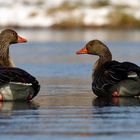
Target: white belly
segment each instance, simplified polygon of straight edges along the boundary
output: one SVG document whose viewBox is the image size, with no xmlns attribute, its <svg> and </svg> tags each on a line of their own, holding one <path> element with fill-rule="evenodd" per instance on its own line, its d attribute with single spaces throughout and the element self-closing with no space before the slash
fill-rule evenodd
<svg viewBox="0 0 140 140">
<path fill-rule="evenodd" d="M 0 87 L 0 94 L 2 95 L 3 101 L 7 101 L 18 100 L 26 100 L 30 94 L 32 96 L 34 92 L 33 87 L 32 89 L 32 84 L 16 83 L 12 82 L 1 86 Z"/>
<path fill-rule="evenodd" d="M 139 94 L 140 94 L 140 79 L 138 78 L 134 79 L 136 80 L 126 80 L 122 81 L 117 85 L 112 88 L 111 91 L 116 90 L 119 92 L 120 96 L 135 96 Z"/>
</svg>

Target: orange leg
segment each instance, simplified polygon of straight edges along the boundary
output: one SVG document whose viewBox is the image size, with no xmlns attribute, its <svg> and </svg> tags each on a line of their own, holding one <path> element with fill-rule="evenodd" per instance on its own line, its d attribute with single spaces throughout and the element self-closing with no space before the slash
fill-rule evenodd
<svg viewBox="0 0 140 140">
<path fill-rule="evenodd" d="M 113 97 L 119 97 L 120 95 L 118 91 L 114 91 L 112 94 Z"/>
<path fill-rule="evenodd" d="M 3 100 L 3 97 L 1 93 L 0 94 L 0 102 L 4 101 Z"/>
<path fill-rule="evenodd" d="M 27 95 L 27 100 L 31 100 L 32 98 L 32 93 L 29 93 L 28 97 Z"/>
</svg>

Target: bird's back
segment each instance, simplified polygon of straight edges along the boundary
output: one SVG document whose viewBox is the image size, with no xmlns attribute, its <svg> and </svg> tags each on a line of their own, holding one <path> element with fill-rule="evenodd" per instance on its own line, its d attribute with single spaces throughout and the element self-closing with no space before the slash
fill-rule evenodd
<svg viewBox="0 0 140 140">
<path fill-rule="evenodd" d="M 140 67 L 134 64 L 129 62 L 125 62 L 121 63 L 117 61 L 109 61 L 111 62 L 107 62 L 100 67 L 100 69 L 96 70 L 93 74 L 93 78 L 92 89 L 94 93 L 98 96 L 111 96 L 113 90 L 118 90 L 118 86 L 123 86 L 122 85 L 122 84 L 120 85 L 120 82 L 124 83 L 123 82 L 127 80 L 128 83 L 129 80 L 129 84 L 127 83 L 126 82 L 126 86 L 128 84 L 129 86 L 130 82 L 132 86 L 132 83 L 136 84 L 139 82 L 134 82 L 139 79 L 140 75 Z M 140 83 L 139 84 L 140 86 Z"/>
<path fill-rule="evenodd" d="M 25 93 L 29 94 L 26 92 L 33 92 L 31 93 L 32 95 L 31 99 L 37 95 L 40 89 L 40 87 L 39 82 L 36 80 L 37 79 L 25 71 L 21 69 L 17 68 L 9 67 L 5 68 L 7 67 L 0 67 L 0 92 L 1 90 L 4 96 L 6 95 L 7 96 L 6 94 L 8 94 L 9 97 L 9 94 L 14 94 L 12 93 L 17 94 L 13 96 L 17 96 L 22 93 L 22 97 L 24 93 L 27 94 Z M 10 91 L 8 90 L 6 89 L 10 89 Z M 7 90 L 8 92 L 5 91 Z M 6 93 L 3 93 L 4 92 Z"/>
</svg>

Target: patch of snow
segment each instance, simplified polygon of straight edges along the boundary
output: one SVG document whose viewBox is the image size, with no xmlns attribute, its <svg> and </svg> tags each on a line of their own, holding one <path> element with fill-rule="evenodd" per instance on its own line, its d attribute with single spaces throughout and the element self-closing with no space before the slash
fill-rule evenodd
<svg viewBox="0 0 140 140">
<path fill-rule="evenodd" d="M 111 6 L 102 7 L 94 8 L 90 7 L 90 2 L 91 3 L 97 2 L 97 0 L 69 0 L 4 0 L 0 0 L 0 26 L 9 26 L 7 25 L 15 26 L 13 25 L 28 27 L 38 26 L 41 27 L 49 27 L 55 24 L 56 23 L 60 23 L 64 21 L 65 20 L 69 20 L 72 18 L 71 17 L 81 21 L 82 22 L 87 26 L 90 26 L 95 25 L 100 26 L 108 24 L 108 14 L 111 12 L 112 8 Z M 115 5 L 127 5 L 129 6 L 126 10 L 127 13 L 130 14 L 139 19 L 140 17 L 140 0 L 108 0 L 112 6 Z M 49 15 L 46 11 L 50 8 L 54 8 L 60 6 L 63 2 L 67 2 L 72 3 L 81 2 L 86 5 L 86 6 L 81 8 L 77 8 L 74 10 L 69 11 L 65 11 L 65 12 L 61 11 L 53 12 L 55 13 Z"/>
<path fill-rule="evenodd" d="M 85 25 L 89 25 L 87 26 L 94 25 L 101 26 L 107 24 L 109 22 L 107 18 L 108 13 L 109 15 L 110 9 L 111 8 L 105 7 L 107 8 L 93 9 L 85 9 L 84 14 L 85 14 L 84 19 L 84 21 Z"/>
<path fill-rule="evenodd" d="M 132 7 L 140 7 L 140 0 L 110 0 L 110 3 L 114 5 L 124 5 Z"/>
</svg>

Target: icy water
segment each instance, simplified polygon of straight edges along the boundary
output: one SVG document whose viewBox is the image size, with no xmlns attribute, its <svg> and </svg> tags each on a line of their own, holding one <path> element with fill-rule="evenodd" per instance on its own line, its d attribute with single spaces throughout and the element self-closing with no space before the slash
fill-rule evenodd
<svg viewBox="0 0 140 140">
<path fill-rule="evenodd" d="M 17 102 L 12 102 L 0 103 L 0 139 L 9 140 L 13 139 L 18 140 L 43 140 L 60 140 L 89 140 L 93 139 L 104 140 L 124 139 L 138 140 L 140 137 L 140 100 L 133 98 L 124 98 L 102 99 L 95 97 L 91 90 L 91 76 L 93 63 L 97 60 L 97 56 L 90 56 L 86 55 L 78 56 L 74 52 L 81 48 L 88 41 L 96 38 L 100 39 L 108 45 L 113 55 L 113 58 L 122 61 L 131 61 L 139 65 L 140 65 L 140 31 L 135 30 L 131 31 L 91 30 L 80 31 L 78 30 L 74 31 L 48 30 L 19 30 L 20 35 L 28 38 L 28 43 L 24 44 L 18 44 L 11 46 L 10 51 L 15 63 L 18 67 L 22 68 L 38 78 L 41 85 L 41 89 L 38 95 L 31 103 Z"/>
</svg>

